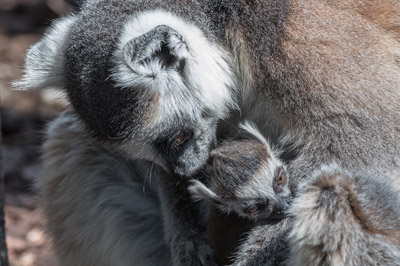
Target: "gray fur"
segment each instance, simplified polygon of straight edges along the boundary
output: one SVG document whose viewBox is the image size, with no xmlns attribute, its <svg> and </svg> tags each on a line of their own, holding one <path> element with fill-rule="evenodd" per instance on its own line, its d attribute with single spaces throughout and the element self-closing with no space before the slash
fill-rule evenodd
<svg viewBox="0 0 400 266">
<path fill-rule="evenodd" d="M 329 266 L 327 265 L 348 266 L 363 265 L 367 266 L 378 265 L 398 265 L 400 261 L 400 194 L 392 187 L 385 183 L 364 175 L 353 175 L 335 166 L 326 167 L 322 171 L 318 171 L 310 183 L 299 193 L 299 197 L 295 199 L 290 212 L 296 217 L 289 238 L 291 251 L 288 265 Z"/>
<path fill-rule="evenodd" d="M 86 131 L 77 117 L 73 112 L 68 111 L 62 114 L 57 120 L 52 123 L 47 132 L 48 138 L 43 148 L 43 171 L 42 176 L 37 185 L 46 220 L 47 230 L 53 237 L 53 245 L 61 265 L 104 266 L 116 265 L 125 266 L 131 266 L 133 261 L 140 265 L 172 265 L 167 243 L 163 240 L 162 219 L 159 200 L 155 188 L 157 184 L 159 175 L 149 172 L 150 164 L 143 162 L 134 162 L 128 161 L 114 152 L 99 145 Z M 133 252 L 133 250 L 142 250 L 142 252 Z"/>
<path fill-rule="evenodd" d="M 253 139 L 242 138 L 245 136 L 239 136 L 238 139 L 226 141 L 211 152 L 207 167 L 207 173 L 201 180 L 193 180 L 189 190 L 195 200 L 203 199 L 215 204 L 215 206 L 225 213 L 235 212 L 238 216 L 255 221 L 269 219 L 282 219 L 290 201 L 290 191 L 288 188 L 288 178 L 284 165 L 273 151 L 268 143 L 255 128 L 248 123 L 241 127 L 245 129 L 245 133 L 252 134 Z M 277 183 L 280 177 L 284 178 L 281 185 Z"/>
<path fill-rule="evenodd" d="M 116 160 L 90 164 L 89 159 L 107 156 L 109 150 L 116 154 L 123 153 L 123 159 L 117 156 L 117 161 L 146 168 L 148 164 L 137 161 L 141 159 L 152 161 L 164 170 L 186 175 L 193 174 L 204 164 L 215 139 L 216 124 L 219 119 L 226 119 L 226 114 L 236 100 L 241 108 L 241 116 L 236 116 L 229 122 L 234 124 L 245 118 L 255 121 L 264 136 L 276 143 L 284 136 L 301 151 L 288 165 L 291 185 L 294 189 L 308 177 L 321 164 L 334 160 L 351 172 L 363 171 L 377 177 L 399 170 L 400 72 L 399 60 L 400 44 L 389 31 L 384 31 L 378 23 L 363 16 L 357 7 L 345 8 L 339 5 L 344 1 L 272 0 L 261 1 L 241 0 L 232 1 L 197 0 L 183 1 L 171 0 L 96 0 L 86 2 L 66 31 L 62 30 L 62 40 L 50 37 L 58 33 L 50 31 L 36 47 L 43 50 L 28 54 L 26 75 L 21 84 L 25 87 L 54 86 L 62 86 L 66 91 L 76 114 L 73 124 L 81 125 L 81 133 L 70 136 L 71 128 L 61 127 L 59 135 L 49 130 L 46 146 L 56 140 L 61 140 L 55 147 L 44 150 L 45 166 L 44 180 L 52 184 L 39 186 L 46 202 L 60 204 L 55 207 L 46 206 L 46 218 L 61 262 L 65 265 L 98 265 L 103 262 L 109 265 L 125 265 L 118 260 L 119 252 L 132 251 L 125 264 L 155 265 L 149 260 L 165 253 L 165 246 L 156 249 L 161 238 L 159 234 L 148 236 L 149 230 L 133 230 L 132 243 L 114 240 L 112 247 L 116 256 L 109 256 L 110 252 L 100 252 L 97 245 L 112 245 L 97 236 L 106 231 L 116 240 L 127 225 L 156 228 L 162 218 L 167 220 L 169 205 L 159 208 L 159 203 L 143 196 L 140 191 L 133 192 L 131 196 L 140 198 L 140 206 L 149 204 L 155 213 L 163 211 L 163 216 L 145 217 L 142 222 L 119 223 L 105 215 L 103 219 L 99 219 L 98 190 L 70 184 L 63 180 L 87 180 L 88 173 L 98 173 L 89 180 L 103 180 L 103 174 L 96 170 L 101 165 L 114 170 Z M 124 25 L 141 11 L 161 9 L 176 15 L 202 32 L 207 42 L 201 42 L 217 55 L 203 64 L 188 65 L 183 72 L 171 75 L 174 79 L 160 80 L 168 89 L 179 88 L 188 93 L 166 94 L 163 103 L 178 99 L 171 116 L 157 124 L 151 119 L 157 106 L 147 98 L 147 83 L 125 90 L 114 77 L 116 65 L 115 56 Z M 255 250 L 245 243 L 240 246 L 236 265 L 277 264 L 282 261 L 286 239 L 282 238 L 289 222 L 285 221 L 264 229 L 262 244 Z M 156 143 L 162 143 L 180 130 L 185 130 L 188 124 L 194 137 L 178 157 L 158 156 Z M 76 161 L 74 155 L 86 150 L 70 143 L 93 143 L 93 153 Z M 206 250 L 200 236 L 192 241 L 193 247 L 189 255 L 191 259 L 196 250 Z M 83 200 L 87 207 L 82 210 L 70 196 L 72 192 L 86 196 L 72 198 Z M 88 218 L 85 225 L 100 222 L 95 232 L 88 227 L 81 227 L 81 216 Z M 213 86 L 207 86 L 208 94 L 197 77 L 205 73 L 201 82 L 216 81 Z M 107 186 L 112 186 L 123 174 L 116 170 Z M 186 219 L 183 210 L 180 219 L 169 219 L 172 228 Z M 172 250 L 174 263 L 182 260 L 171 243 L 166 243 Z M 113 213 L 125 217 L 126 208 L 108 208 Z M 242 91 L 236 96 L 231 89 L 236 81 Z M 49 61 L 44 60 L 43 54 L 57 59 Z M 392 2 L 391 9 L 399 9 L 398 3 Z M 215 79 L 213 73 L 221 73 L 222 79 Z M 91 232 L 90 237 L 81 238 L 80 234 Z M 67 169 L 61 164 L 65 161 L 70 162 Z M 53 52 L 63 52 L 62 59 Z M 57 193 L 47 193 L 57 186 Z M 60 152 L 52 153 L 52 149 L 61 148 Z M 142 211 L 134 209 L 134 217 Z M 62 117 L 54 123 L 56 128 Z M 250 236 L 247 241 L 256 241 Z M 61 147 L 72 147 L 68 151 Z"/>
</svg>

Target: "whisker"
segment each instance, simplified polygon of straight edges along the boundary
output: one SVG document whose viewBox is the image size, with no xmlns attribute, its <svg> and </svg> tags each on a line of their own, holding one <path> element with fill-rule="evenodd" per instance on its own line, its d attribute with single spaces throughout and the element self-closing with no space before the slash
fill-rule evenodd
<svg viewBox="0 0 400 266">
<path fill-rule="evenodd" d="M 223 121 L 229 124 L 230 125 L 239 133 L 241 132 L 239 128 L 234 124 L 227 119 L 220 119 Z"/>
<path fill-rule="evenodd" d="M 151 187 L 152 181 L 152 174 L 155 161 L 155 159 L 159 156 L 160 152 L 158 152 L 154 157 L 152 161 L 151 162 L 151 166 L 150 168 L 146 173 L 143 185 L 143 192 L 145 196 L 146 190 L 145 188 L 146 186 L 147 177 L 149 177 L 149 184 Z"/>
</svg>

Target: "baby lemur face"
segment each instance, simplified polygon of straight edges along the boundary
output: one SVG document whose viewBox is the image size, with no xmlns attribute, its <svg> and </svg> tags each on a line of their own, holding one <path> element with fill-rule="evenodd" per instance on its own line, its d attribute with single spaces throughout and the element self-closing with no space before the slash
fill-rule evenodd
<svg viewBox="0 0 400 266">
<path fill-rule="evenodd" d="M 197 180 L 192 180 L 193 184 L 188 188 L 194 199 L 204 199 L 208 200 L 214 204 L 221 210 L 228 213 L 233 212 L 237 213 L 239 216 L 253 220 L 262 219 L 278 219 L 283 217 L 285 210 L 289 207 L 290 191 L 288 187 L 288 178 L 285 167 L 283 164 L 276 156 L 265 139 L 252 127 L 248 123 L 242 127 L 249 132 L 254 134 L 257 138 L 249 139 L 228 141 L 212 151 L 207 168 L 209 175 L 204 182 Z"/>
</svg>

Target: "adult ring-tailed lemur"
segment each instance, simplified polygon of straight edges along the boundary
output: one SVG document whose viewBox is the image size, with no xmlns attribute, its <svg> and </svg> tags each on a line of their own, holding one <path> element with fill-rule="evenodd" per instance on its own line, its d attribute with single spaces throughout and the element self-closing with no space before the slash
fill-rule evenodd
<svg viewBox="0 0 400 266">
<path fill-rule="evenodd" d="M 243 119 L 253 120 L 262 133 L 272 144 L 291 143 L 296 152 L 290 152 L 286 163 L 292 191 L 307 180 L 320 165 L 334 161 L 349 173 L 364 173 L 392 184 L 400 180 L 391 173 L 399 171 L 400 93 L 398 21 L 374 19 L 387 9 L 365 7 L 362 0 L 354 0 L 350 6 L 345 1 L 271 0 L 236 0 L 232 1 L 192 0 L 188 1 L 168 0 L 87 0 L 75 14 L 57 20 L 40 41 L 28 50 L 24 77 L 16 85 L 25 89 L 55 86 L 65 90 L 72 108 L 50 124 L 43 150 L 43 172 L 38 185 L 48 229 L 61 265 L 214 265 L 213 253 L 204 235 L 208 206 L 191 202 L 186 183 L 206 163 L 210 151 L 219 141 L 235 131 L 235 126 Z M 252 229 L 238 250 L 234 265 L 280 265 L 289 257 L 286 233 L 292 224 L 292 219 L 284 219 L 277 223 Z M 380 2 L 375 5 L 389 5 L 394 12 L 400 9 L 398 2 Z M 265 237 L 255 244 L 251 242 L 260 233 Z"/>
</svg>

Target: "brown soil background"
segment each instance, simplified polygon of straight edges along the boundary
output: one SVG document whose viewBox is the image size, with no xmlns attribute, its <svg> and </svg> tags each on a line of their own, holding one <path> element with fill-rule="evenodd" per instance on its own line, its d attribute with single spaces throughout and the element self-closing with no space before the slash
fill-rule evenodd
<svg viewBox="0 0 400 266">
<path fill-rule="evenodd" d="M 54 255 L 51 249 L 51 240 L 43 233 L 43 220 L 36 202 L 33 185 L 40 175 L 40 148 L 43 137 L 42 133 L 47 123 L 56 117 L 59 112 L 66 108 L 66 100 L 53 90 L 13 91 L 11 83 L 20 78 L 26 49 L 32 44 L 39 40 L 45 28 L 50 25 L 52 20 L 69 11 L 69 6 L 62 0 L 0 0 L 0 79 L 2 147 L 3 166 L 5 186 L 6 241 L 7 239 L 9 261 L 11 266 L 57 266 Z"/>
</svg>

